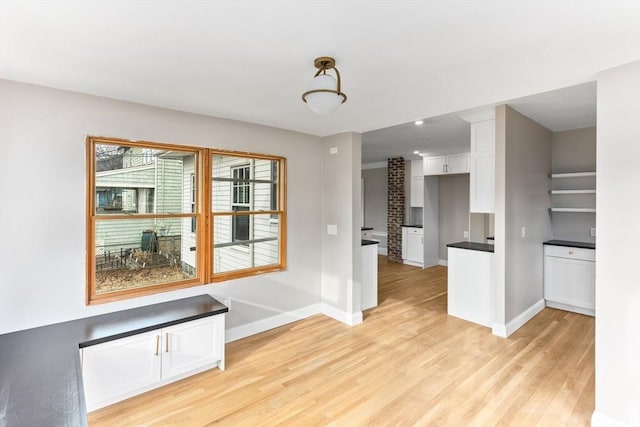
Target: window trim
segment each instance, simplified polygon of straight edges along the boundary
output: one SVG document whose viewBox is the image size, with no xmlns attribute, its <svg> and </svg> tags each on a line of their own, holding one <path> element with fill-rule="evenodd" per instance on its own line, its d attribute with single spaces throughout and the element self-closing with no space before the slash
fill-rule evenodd
<svg viewBox="0 0 640 427">
<path fill-rule="evenodd" d="M 286 218 L 286 158 L 279 156 L 156 142 L 142 140 L 138 141 L 107 137 L 87 136 L 86 141 L 86 278 L 86 304 L 91 305 L 117 301 L 190 287 L 273 272 L 286 270 L 286 253 L 287 241 Z M 195 236 L 196 244 L 196 277 L 168 283 L 163 283 L 101 294 L 96 294 L 96 223 L 107 215 L 97 213 L 95 148 L 96 144 L 103 144 L 164 150 L 172 150 L 194 153 L 194 171 L 196 196 L 194 212 L 134 214 L 136 219 L 160 218 L 195 218 L 196 228 Z M 278 239 L 278 263 L 262 266 L 219 273 L 213 271 L 215 249 L 213 245 L 214 220 L 217 215 L 234 215 L 233 212 L 212 212 L 212 157 L 215 155 L 246 157 L 248 161 L 252 159 L 263 159 L 276 161 L 278 169 L 277 198 L 278 205 L 276 210 L 260 211 L 248 211 L 247 215 L 268 214 L 277 216 L 279 230 Z M 132 214 L 108 214 L 108 219 L 132 219 Z"/>
</svg>

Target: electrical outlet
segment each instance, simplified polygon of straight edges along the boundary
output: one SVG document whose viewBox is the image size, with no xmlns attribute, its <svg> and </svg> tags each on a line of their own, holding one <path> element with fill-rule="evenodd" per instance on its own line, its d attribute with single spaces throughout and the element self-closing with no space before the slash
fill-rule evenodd
<svg viewBox="0 0 640 427">
<path fill-rule="evenodd" d="M 329 151 L 331 155 L 334 155 L 338 153 L 338 147 L 330 147 L 330 150 Z"/>
<path fill-rule="evenodd" d="M 469 238 L 469 232 L 465 230 L 463 233 L 464 238 L 467 238 L 465 239 Z"/>
<path fill-rule="evenodd" d="M 224 305 L 227 306 L 228 310 L 231 311 L 231 298 L 225 298 L 224 301 Z"/>
<path fill-rule="evenodd" d="M 596 228 L 590 228 L 590 236 L 592 237 L 596 237 Z"/>
<path fill-rule="evenodd" d="M 521 236 L 523 239 L 526 238 L 526 227 L 522 226 L 524 227 L 521 227 Z"/>
</svg>

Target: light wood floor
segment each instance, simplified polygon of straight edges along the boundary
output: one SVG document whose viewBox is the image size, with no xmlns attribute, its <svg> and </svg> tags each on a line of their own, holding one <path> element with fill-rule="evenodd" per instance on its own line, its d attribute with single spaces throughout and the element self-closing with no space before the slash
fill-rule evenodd
<svg viewBox="0 0 640 427">
<path fill-rule="evenodd" d="M 212 370 L 89 414 L 91 427 L 147 425 L 200 426 L 216 424 L 236 426 L 277 425 L 313 426 L 318 425 L 353 426 L 369 425 L 492 426 L 587 426 L 594 407 L 594 318 L 547 308 L 508 339 L 491 336 L 490 330 L 446 315 L 446 267 L 436 267 L 424 270 L 392 263 L 380 256 L 379 306 L 365 312 L 365 322 L 352 328 L 321 315 L 227 344 L 227 371 Z"/>
</svg>

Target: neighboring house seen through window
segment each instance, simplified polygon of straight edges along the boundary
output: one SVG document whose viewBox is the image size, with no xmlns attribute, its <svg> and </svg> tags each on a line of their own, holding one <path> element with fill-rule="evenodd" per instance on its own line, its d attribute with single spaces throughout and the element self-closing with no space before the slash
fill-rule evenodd
<svg viewBox="0 0 640 427">
<path fill-rule="evenodd" d="M 142 143 L 108 138 L 88 137 L 87 215 L 87 304 L 100 303 L 285 269 L 286 243 L 283 239 L 286 222 L 284 183 L 285 159 L 275 156 L 229 152 L 204 148 L 146 142 Z"/>
</svg>

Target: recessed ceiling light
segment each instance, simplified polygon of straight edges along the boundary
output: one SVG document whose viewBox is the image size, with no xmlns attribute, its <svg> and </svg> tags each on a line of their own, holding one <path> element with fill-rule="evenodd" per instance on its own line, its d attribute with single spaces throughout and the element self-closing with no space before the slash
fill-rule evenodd
<svg viewBox="0 0 640 427">
<path fill-rule="evenodd" d="M 421 125 L 423 124 L 423 120 L 417 120 L 413 123 L 416 125 Z"/>
<path fill-rule="evenodd" d="M 419 154 L 419 151 L 417 150 L 412 153 L 416 154 Z"/>
</svg>

